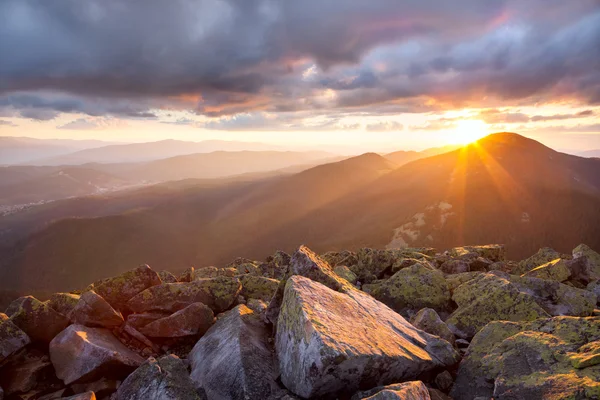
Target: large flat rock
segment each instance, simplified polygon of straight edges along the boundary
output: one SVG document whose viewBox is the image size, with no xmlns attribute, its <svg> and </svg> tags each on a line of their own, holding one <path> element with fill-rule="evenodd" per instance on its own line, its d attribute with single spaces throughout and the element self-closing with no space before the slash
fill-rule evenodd
<svg viewBox="0 0 600 400">
<path fill-rule="evenodd" d="M 353 393 L 359 389 L 412 380 L 431 370 L 452 365 L 458 361 L 458 355 L 449 342 L 419 330 L 407 322 L 403 317 L 370 296 L 357 290 L 347 290 L 345 294 L 334 291 L 321 284 L 300 276 L 292 276 L 287 282 L 277 327 L 276 348 L 282 381 L 286 387 L 299 396 L 306 398 Z"/>
<path fill-rule="evenodd" d="M 68 385 L 75 382 L 89 382 L 104 377 L 124 378 L 144 362 L 143 358 L 129 349 L 123 344 L 108 329 L 87 327 L 80 325 L 71 325 L 52 340 L 49 347 L 51 361 L 55 369 L 57 377 L 64 381 Z"/>
<path fill-rule="evenodd" d="M 234 400 L 257 399 L 274 399 L 281 392 L 281 388 L 276 384 L 277 370 L 272 350 L 268 342 L 268 330 L 259 318 L 247 306 L 240 305 L 221 317 L 197 343 L 189 356 L 192 368 L 191 377 L 197 388 L 205 393 L 208 399 L 230 399 Z"/>
</svg>

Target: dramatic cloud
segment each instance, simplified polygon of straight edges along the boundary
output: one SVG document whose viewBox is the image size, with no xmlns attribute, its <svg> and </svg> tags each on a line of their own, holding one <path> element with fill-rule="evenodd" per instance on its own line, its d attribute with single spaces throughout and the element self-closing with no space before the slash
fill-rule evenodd
<svg viewBox="0 0 600 400">
<path fill-rule="evenodd" d="M 154 119 L 158 110 L 184 110 L 216 119 L 206 125 L 210 129 L 256 129 L 263 123 L 290 129 L 296 124 L 264 116 L 301 111 L 334 118 L 340 113 L 366 113 L 372 116 L 472 106 L 494 108 L 509 105 L 541 104 L 558 100 L 571 100 L 588 105 L 600 104 L 600 10 L 597 0 L 463 0 L 452 2 L 441 0 L 402 1 L 394 0 L 315 0 L 293 1 L 271 0 L 159 0 L 135 1 L 109 0 L 65 1 L 5 0 L 0 2 L 0 106 L 28 119 L 51 120 L 61 113 Z M 527 116 L 490 114 L 484 117 L 491 122 L 521 122 Z M 321 129 L 340 129 L 340 122 L 324 121 Z"/>
<path fill-rule="evenodd" d="M 368 131 L 374 132 L 391 131 L 400 131 L 404 130 L 404 126 L 401 123 L 393 121 L 388 121 L 390 122 L 384 122 L 372 124 L 367 124 L 364 128 Z"/>
<path fill-rule="evenodd" d="M 118 127 L 123 127 L 127 125 L 125 122 L 111 118 L 80 118 L 56 127 L 59 129 L 82 130 L 89 130 L 104 129 Z"/>
</svg>

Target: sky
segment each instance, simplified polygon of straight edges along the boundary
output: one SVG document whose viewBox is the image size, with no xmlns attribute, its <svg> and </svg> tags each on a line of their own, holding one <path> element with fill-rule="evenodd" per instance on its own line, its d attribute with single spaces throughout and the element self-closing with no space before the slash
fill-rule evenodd
<svg viewBox="0 0 600 400">
<path fill-rule="evenodd" d="M 213 139 L 255 141 L 294 146 L 351 146 L 367 150 L 417 149 L 466 142 L 493 132 L 510 131 L 526 135 L 558 149 L 574 151 L 600 149 L 600 2 L 596 0 L 307 0 L 297 1 L 275 0 L 0 0 L 0 136 L 19 136 L 137 142 L 166 139 L 199 140 Z"/>
</svg>

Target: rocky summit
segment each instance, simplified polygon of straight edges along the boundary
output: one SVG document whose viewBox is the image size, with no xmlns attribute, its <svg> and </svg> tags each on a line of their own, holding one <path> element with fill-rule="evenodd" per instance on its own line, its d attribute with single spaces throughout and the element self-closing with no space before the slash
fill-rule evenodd
<svg viewBox="0 0 600 400">
<path fill-rule="evenodd" d="M 488 399 L 600 399 L 600 254 L 582 243 L 567 255 L 545 247 L 525 260 L 507 260 L 503 245 L 466 246 L 439 252 L 430 248 L 384 250 L 365 248 L 356 251 L 333 251 L 319 255 L 302 245 L 291 255 L 278 251 L 263 262 L 241 258 L 221 267 L 190 268 L 185 273 L 157 272 L 145 265 L 88 285 L 84 290 L 53 294 L 45 301 L 28 296 L 14 300 L 0 317 L 0 400 L 108 399 L 256 400 L 343 399 L 479 400 Z"/>
</svg>

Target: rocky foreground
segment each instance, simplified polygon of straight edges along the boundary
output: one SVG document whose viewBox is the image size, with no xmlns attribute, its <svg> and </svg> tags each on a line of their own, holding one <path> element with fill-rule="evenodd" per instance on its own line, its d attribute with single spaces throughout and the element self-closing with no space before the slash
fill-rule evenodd
<svg viewBox="0 0 600 400">
<path fill-rule="evenodd" d="M 190 269 L 178 278 L 167 271 L 154 272 L 148 265 L 95 283 L 81 291 L 55 294 L 44 303 L 30 296 L 16 299 L 0 317 L 0 399 L 237 399 L 468 399 L 600 399 L 600 316 L 596 307 L 600 298 L 600 255 L 582 244 L 568 256 L 546 248 L 522 262 L 506 261 L 503 245 L 458 247 L 442 254 L 430 249 L 335 251 L 319 256 L 302 245 L 291 257 L 280 251 L 263 263 L 239 258 L 225 268 Z"/>
</svg>

